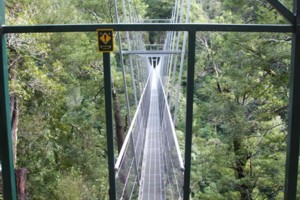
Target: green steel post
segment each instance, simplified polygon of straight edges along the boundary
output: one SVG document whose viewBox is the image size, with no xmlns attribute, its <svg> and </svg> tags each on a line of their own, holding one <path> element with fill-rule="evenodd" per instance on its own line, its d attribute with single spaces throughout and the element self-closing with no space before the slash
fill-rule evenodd
<svg viewBox="0 0 300 200">
<path fill-rule="evenodd" d="M 0 31 L 1 37 L 5 36 L 4 35 L 2 27 L 3 24 L 5 24 L 5 4 L 4 0 L 0 0 Z M 2 155 L 2 151 L 0 147 L 0 164 L 1 166 Z M 3 54 L 0 55 L 1 57 L 0 59 L 3 59 Z M 3 65 L 4 64 L 1 64 L 1 68 Z M 0 37 L 1 41 L 0 42 L 2 41 L 2 37 L 1 39 Z M 0 53 L 4 53 L 2 51 Z M 1 134 L 0 137 L 1 139 Z M 2 49 L 2 47 L 0 48 Z"/>
<path fill-rule="evenodd" d="M 297 0 L 294 0 L 294 12 L 296 15 L 296 19 L 294 23 L 295 31 L 293 34 L 292 47 L 291 77 L 290 95 L 289 110 L 289 123 L 287 147 L 286 170 L 285 195 L 285 200 L 296 200 L 297 190 L 298 169 L 299 155 L 300 126 L 300 92 L 300 78 L 299 80 L 300 72 L 300 31 L 299 27 L 300 21 L 300 3 L 297 2 Z"/>
<path fill-rule="evenodd" d="M 0 0 L 0 34 L 3 35 L 2 23 L 3 24 L 5 24 L 5 4 L 4 0 Z M 0 164 L 1 166 L 2 155 L 2 151 L 0 147 Z M 2 57 L 2 53 L 1 55 L 1 58 L 0 59 L 4 59 Z M 2 37 L 1 39 L 0 43 L 2 41 Z M 2 63 L 1 66 L 2 68 Z M 0 122 L 1 124 L 1 120 Z"/>
<path fill-rule="evenodd" d="M 5 13 L 4 0 L 1 0 L 0 3 L 0 26 L 0 69 L 0 120 L 0 153 L 2 161 L 2 173 L 3 183 L 4 199 L 11 200 L 17 200 L 16 190 L 16 186 L 14 170 L 13 154 L 12 141 L 11 129 L 10 108 L 9 96 L 8 75 L 7 55 L 6 48 L 6 39 L 4 34 L 2 31 L 2 24 L 5 24 Z"/>
<path fill-rule="evenodd" d="M 186 120 L 185 153 L 185 160 L 184 181 L 184 200 L 189 200 L 190 192 L 190 179 L 191 157 L 192 146 L 193 118 L 193 102 L 194 82 L 195 60 L 195 50 L 196 32 L 194 31 L 190 31 L 189 33 L 188 48 L 188 60 L 187 89 L 187 93 L 186 114 Z"/>
<path fill-rule="evenodd" d="M 104 73 L 104 78 L 105 96 L 105 100 L 106 120 L 107 140 L 108 163 L 109 173 L 109 194 L 110 200 L 116 200 L 115 183 L 115 178 L 114 163 L 115 165 L 114 156 L 114 146 L 113 125 L 112 104 L 112 95 L 111 76 L 110 55 L 110 53 L 103 53 Z"/>
</svg>

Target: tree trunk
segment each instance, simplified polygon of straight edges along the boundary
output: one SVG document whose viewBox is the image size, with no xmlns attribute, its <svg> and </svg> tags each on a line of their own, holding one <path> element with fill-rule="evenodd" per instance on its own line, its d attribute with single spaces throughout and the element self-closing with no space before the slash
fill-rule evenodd
<svg viewBox="0 0 300 200">
<path fill-rule="evenodd" d="M 233 140 L 233 144 L 235 156 L 235 169 L 236 179 L 241 180 L 245 178 L 246 177 L 245 170 L 246 164 L 248 159 L 248 155 L 243 155 L 242 151 L 241 153 L 242 147 L 242 142 L 240 138 L 236 138 Z M 238 184 L 237 187 L 240 193 L 241 197 L 240 199 L 243 200 L 251 200 L 253 199 L 252 196 L 253 189 L 250 184 L 242 183 L 243 184 Z"/>
<path fill-rule="evenodd" d="M 18 200 L 28 200 L 29 198 L 28 196 L 26 184 L 27 180 L 27 176 L 28 170 L 25 168 L 20 168 L 15 170 L 16 180 L 16 184 L 18 196 Z"/>
<path fill-rule="evenodd" d="M 11 114 L 11 130 L 12 134 L 13 152 L 14 164 L 16 167 L 17 153 L 17 142 L 18 138 L 17 135 L 18 129 L 19 115 L 18 100 L 16 95 L 15 94 L 11 94 L 10 98 Z"/>
<path fill-rule="evenodd" d="M 18 98 L 16 93 L 14 92 L 16 91 L 11 91 L 10 96 L 10 102 L 11 126 L 12 140 L 13 148 L 13 152 L 14 166 L 16 166 L 17 150 L 17 142 L 18 136 L 17 138 L 18 127 L 19 115 Z M 12 57 L 15 57 L 15 59 L 11 59 L 9 62 L 9 72 L 10 82 L 12 83 L 16 81 L 17 79 L 17 70 L 19 63 L 19 58 L 20 60 L 21 56 L 15 56 L 18 55 L 18 54 L 15 48 L 11 46 L 8 43 L 8 47 L 11 53 L 12 53 Z"/>
<path fill-rule="evenodd" d="M 120 152 L 121 149 L 124 141 L 123 129 L 122 120 L 120 112 L 120 104 L 118 96 L 114 88 L 112 94 L 113 92 L 114 108 L 114 114 L 116 130 L 117 144 L 118 148 L 118 152 Z"/>
<path fill-rule="evenodd" d="M 120 104 L 118 96 L 114 88 L 113 87 L 112 92 L 114 103 L 114 114 L 116 130 L 117 143 L 118 149 L 119 154 L 124 142 L 124 132 L 122 122 L 122 118 L 120 112 Z M 126 178 L 125 174 L 121 173 L 119 174 L 121 183 L 124 184 L 126 183 Z M 122 200 L 123 199 L 125 200 L 129 200 L 129 198 L 126 190 L 125 189 Z M 125 161 L 126 163 L 126 160 Z"/>
</svg>

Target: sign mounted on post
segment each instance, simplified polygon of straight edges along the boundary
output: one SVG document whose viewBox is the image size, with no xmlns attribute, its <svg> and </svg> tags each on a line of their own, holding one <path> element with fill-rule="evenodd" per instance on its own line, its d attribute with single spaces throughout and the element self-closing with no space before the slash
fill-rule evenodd
<svg viewBox="0 0 300 200">
<path fill-rule="evenodd" d="M 99 52 L 112 52 L 113 50 L 113 29 L 97 29 L 98 44 L 98 48 Z"/>
</svg>

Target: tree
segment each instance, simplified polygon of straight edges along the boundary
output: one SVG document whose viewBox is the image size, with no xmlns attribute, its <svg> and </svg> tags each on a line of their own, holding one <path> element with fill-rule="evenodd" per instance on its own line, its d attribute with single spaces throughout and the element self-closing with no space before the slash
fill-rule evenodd
<svg viewBox="0 0 300 200">
<path fill-rule="evenodd" d="M 285 142 L 287 122 L 288 85 L 290 36 L 285 34 L 241 34 L 235 33 L 211 34 L 199 33 L 197 36 L 198 46 L 195 95 L 195 119 L 194 124 L 195 135 L 194 162 L 196 167 L 193 178 L 193 195 L 202 199 L 247 199 L 262 198 L 275 199 L 282 198 L 283 192 L 285 152 L 286 146 Z M 249 2 L 241 2 L 243 9 L 232 14 L 233 5 L 229 1 L 222 4 L 226 7 L 218 16 L 208 15 L 211 20 L 222 22 L 249 22 L 264 23 L 266 19 L 272 22 L 281 22 L 282 19 L 272 12 L 265 12 L 264 16 L 260 16 L 261 10 L 266 11 L 270 5 L 257 3 L 255 7 L 249 7 Z M 200 170 L 196 170 L 200 166 Z"/>
<path fill-rule="evenodd" d="M 31 199 L 46 199 L 50 196 L 54 199 L 70 198 L 89 199 L 108 199 L 107 160 L 104 102 L 103 69 L 101 55 L 96 54 L 96 39 L 94 33 L 47 33 L 45 34 L 10 34 L 8 39 L 10 74 L 10 85 L 13 119 L 13 125 L 16 137 L 14 141 L 15 149 L 16 165 L 27 168 L 29 173 L 28 178 L 28 188 Z M 27 24 L 82 23 L 86 22 L 109 23 L 114 21 L 114 11 L 112 1 L 91 1 L 71 0 L 67 1 L 29 0 L 15 1 L 7 0 L 8 24 Z M 119 93 L 115 96 L 116 104 L 119 104 L 118 119 L 125 122 L 124 92 L 121 79 L 117 77 L 114 81 L 114 90 Z M 120 69 L 113 60 L 112 65 L 114 75 L 120 76 Z M 144 4 L 136 0 L 135 5 L 143 8 Z M 138 15 L 143 14 L 143 9 L 139 9 Z"/>
</svg>

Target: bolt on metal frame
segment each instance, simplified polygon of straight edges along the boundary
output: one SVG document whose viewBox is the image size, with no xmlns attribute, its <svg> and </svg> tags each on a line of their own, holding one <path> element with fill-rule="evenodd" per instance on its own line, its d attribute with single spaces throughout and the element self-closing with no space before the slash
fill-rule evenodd
<svg viewBox="0 0 300 200">
<path fill-rule="evenodd" d="M 291 72 L 291 80 L 289 110 L 289 122 L 287 152 L 286 164 L 285 191 L 284 200 L 295 200 L 297 192 L 297 180 L 299 155 L 300 121 L 300 59 L 300 2 L 293 0 L 293 12 L 289 11 L 279 0 L 268 0 L 268 2 L 274 6 L 286 19 L 291 25 L 281 24 L 277 25 L 245 24 L 155 24 L 94 24 L 61 25 L 63 24 L 16 26 L 5 26 L 5 17 L 4 0 L 0 0 L 0 41 L 1 48 L 0 57 L 0 152 L 0 156 L 2 163 L 2 171 L 4 190 L 4 199 L 17 199 L 16 194 L 16 188 L 13 161 L 11 132 L 9 110 L 9 102 L 7 60 L 6 43 L 5 35 L 13 33 L 32 33 L 55 32 L 93 32 L 97 29 L 106 28 L 114 29 L 116 31 L 184 31 L 188 32 L 188 64 L 186 118 L 186 134 L 184 186 L 184 200 L 188 200 L 190 193 L 190 172 L 191 156 L 192 134 L 193 108 L 194 71 L 195 59 L 195 40 L 196 32 L 200 31 L 223 32 L 270 32 L 293 33 L 292 49 Z M 112 162 L 114 158 L 113 152 L 108 155 L 110 161 L 109 166 L 109 180 L 114 182 L 114 166 Z M 115 194 L 114 187 L 110 187 L 110 199 L 115 200 Z M 112 110 L 107 108 L 108 114 Z M 107 61 L 110 59 L 105 55 Z"/>
</svg>

